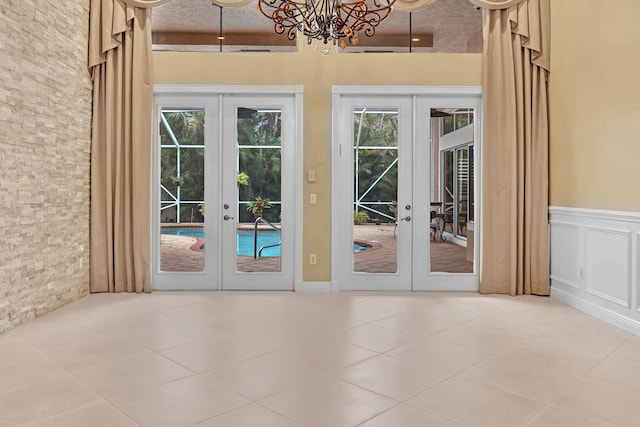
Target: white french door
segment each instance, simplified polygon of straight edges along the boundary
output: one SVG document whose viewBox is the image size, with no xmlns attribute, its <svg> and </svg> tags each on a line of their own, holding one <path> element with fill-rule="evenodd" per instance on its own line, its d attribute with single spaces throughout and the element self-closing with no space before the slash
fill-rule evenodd
<svg viewBox="0 0 640 427">
<path fill-rule="evenodd" d="M 294 232 L 293 228 L 295 167 L 295 125 L 294 98 L 290 96 L 266 96 L 228 95 L 223 100 L 223 159 L 222 167 L 223 181 L 221 214 L 222 218 L 222 242 L 236 242 L 231 249 L 222 251 L 222 289 L 274 290 L 293 290 L 294 284 L 293 270 Z M 268 200 L 266 209 L 256 214 L 251 210 L 258 198 Z M 240 184 L 239 173 L 249 176 L 247 185 Z M 243 248 L 249 248 L 249 253 L 243 252 Z"/>
<path fill-rule="evenodd" d="M 238 94 L 223 93 L 181 94 L 156 94 L 155 153 L 154 188 L 153 279 L 154 289 L 165 290 L 290 290 L 294 289 L 295 187 L 297 122 L 297 95 L 290 93 Z"/>
<path fill-rule="evenodd" d="M 345 290 L 477 290 L 477 270 L 479 227 L 472 226 L 478 218 L 479 183 L 478 170 L 472 166 L 479 163 L 480 90 L 452 89 L 447 93 L 445 89 L 424 90 L 419 93 L 393 93 L 394 88 L 341 88 L 334 88 L 333 202 L 332 261 L 333 289 Z M 449 214 L 441 198 L 447 193 L 444 150 L 451 144 L 475 144 L 475 150 L 467 150 L 468 158 L 459 164 L 465 167 L 460 174 L 456 193 L 464 202 L 457 205 L 467 207 L 467 211 L 457 210 L 455 216 Z M 461 111 L 467 112 L 466 121 L 462 117 Z M 379 93 L 366 96 L 361 93 Z"/>
<path fill-rule="evenodd" d="M 413 207 L 411 178 L 413 168 L 411 159 L 412 133 L 412 97 L 345 97 L 340 98 L 338 121 L 339 142 L 334 189 L 336 196 L 337 216 L 333 219 L 336 228 L 333 261 L 338 273 L 341 290 L 381 290 L 385 289 L 408 290 L 412 289 L 411 258 L 402 255 L 411 253 L 413 217 L 421 214 Z"/>
</svg>

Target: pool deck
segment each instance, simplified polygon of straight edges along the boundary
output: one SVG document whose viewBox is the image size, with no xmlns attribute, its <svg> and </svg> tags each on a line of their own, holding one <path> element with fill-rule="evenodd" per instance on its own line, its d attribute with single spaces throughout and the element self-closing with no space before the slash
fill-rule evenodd
<svg viewBox="0 0 640 427">
<path fill-rule="evenodd" d="M 391 273 L 397 271 L 397 240 L 394 234 L 394 225 L 365 225 L 355 227 L 354 236 L 356 241 L 373 243 L 371 249 L 353 254 L 355 270 L 360 272 L 381 273 Z M 173 272 L 180 271 L 202 271 L 204 267 L 204 252 L 191 249 L 197 242 L 196 238 L 185 236 L 166 235 L 161 235 L 161 270 Z M 472 263 L 466 260 L 466 248 L 448 241 L 430 240 L 431 258 L 431 270 L 435 272 L 468 273 L 472 272 Z M 274 272 L 280 270 L 280 257 L 267 257 L 256 259 L 252 257 L 238 256 L 238 271 L 245 272 Z"/>
</svg>

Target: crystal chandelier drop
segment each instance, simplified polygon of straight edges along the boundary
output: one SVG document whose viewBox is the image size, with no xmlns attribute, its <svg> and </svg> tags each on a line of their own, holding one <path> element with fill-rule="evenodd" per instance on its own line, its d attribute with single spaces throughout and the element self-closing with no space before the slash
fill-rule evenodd
<svg viewBox="0 0 640 427">
<path fill-rule="evenodd" d="M 363 33 L 370 37 L 374 35 L 377 27 L 391 12 L 395 0 L 360 0 L 352 2 L 345 2 L 338 0 L 258 0 L 258 8 L 262 14 L 274 21 L 274 31 L 279 34 L 286 33 L 289 40 L 295 40 L 297 31 L 302 32 L 307 38 L 308 45 L 315 40 L 321 41 L 324 45 L 333 44 L 343 48 L 347 46 L 345 39 L 354 46 L 358 44 L 358 36 Z M 326 45 L 324 51 L 328 52 Z"/>
</svg>

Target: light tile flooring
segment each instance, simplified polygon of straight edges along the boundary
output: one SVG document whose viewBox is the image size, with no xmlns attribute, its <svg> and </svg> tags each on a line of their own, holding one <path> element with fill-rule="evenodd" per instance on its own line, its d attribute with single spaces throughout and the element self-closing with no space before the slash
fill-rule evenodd
<svg viewBox="0 0 640 427">
<path fill-rule="evenodd" d="M 247 292 L 156 292 L 150 295 L 110 294 L 91 295 L 0 336 L 0 426 L 119 426 L 338 427 L 342 426 L 387 427 L 470 427 L 637 426 L 640 418 L 640 339 L 547 298 L 492 296 L 464 293 L 349 293 L 319 294 Z"/>
</svg>

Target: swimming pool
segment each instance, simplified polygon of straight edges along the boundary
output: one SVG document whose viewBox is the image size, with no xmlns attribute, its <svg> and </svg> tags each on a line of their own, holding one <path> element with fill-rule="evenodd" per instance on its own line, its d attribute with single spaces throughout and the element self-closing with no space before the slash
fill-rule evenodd
<svg viewBox="0 0 640 427">
<path fill-rule="evenodd" d="M 254 231 L 237 231 L 237 254 L 241 256 L 254 256 Z M 183 228 L 165 228 L 161 229 L 161 234 L 166 234 L 196 237 L 201 239 L 205 238 L 204 228 L 196 227 L 187 227 Z M 259 231 L 257 245 L 258 250 L 262 247 L 269 245 L 280 243 L 281 237 L 280 232 L 270 231 Z M 275 246 L 262 250 L 262 257 L 279 257 L 281 254 L 281 246 Z M 353 243 L 353 252 L 360 252 L 370 248 L 367 246 Z"/>
<path fill-rule="evenodd" d="M 237 254 L 241 256 L 254 256 L 254 232 L 250 231 L 237 231 Z M 168 234 L 195 237 L 205 239 L 204 228 L 163 228 L 161 231 L 162 234 Z M 281 239 L 281 233 L 273 231 L 258 231 L 257 248 L 259 249 L 265 246 L 279 243 Z M 274 246 L 263 250 L 261 256 L 264 257 L 279 257 L 281 254 L 281 246 Z"/>
</svg>

